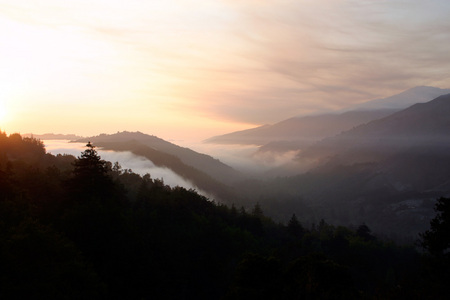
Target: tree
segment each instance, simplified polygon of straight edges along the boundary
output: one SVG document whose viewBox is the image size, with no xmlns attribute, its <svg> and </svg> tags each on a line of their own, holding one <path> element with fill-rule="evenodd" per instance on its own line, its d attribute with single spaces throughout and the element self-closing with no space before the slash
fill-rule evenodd
<svg viewBox="0 0 450 300">
<path fill-rule="evenodd" d="M 290 234 L 295 237 L 298 238 L 302 237 L 303 233 L 304 233 L 304 229 L 298 220 L 295 214 L 293 214 L 287 225 L 287 229 L 289 233 Z"/>
<path fill-rule="evenodd" d="M 2 164 L 0 162 L 0 192 L 1 190 L 0 197 L 0 201 L 6 199 L 11 198 L 14 193 L 14 188 L 12 182 L 12 177 L 11 162 L 7 161 L 6 163 L 6 167 L 3 168 Z"/>
<path fill-rule="evenodd" d="M 97 176 L 101 176 L 106 174 L 107 170 L 106 165 L 107 167 L 106 161 L 102 160 L 95 149 L 95 145 L 94 147 L 89 141 L 86 146 L 87 148 L 77 159 L 74 163 L 74 176 L 84 176 L 89 175 L 89 177 L 94 178 Z"/>
<path fill-rule="evenodd" d="M 78 196 L 82 195 L 85 196 L 89 195 L 92 197 L 100 197 L 108 195 L 113 191 L 113 180 L 108 176 L 109 164 L 99 156 L 93 145 L 89 141 L 86 150 L 77 158 L 73 164 L 74 168 L 73 173 L 73 177 L 71 181 L 71 185 L 74 190 L 74 195 Z"/>
<path fill-rule="evenodd" d="M 96 299 L 104 297 L 104 287 L 98 275 L 84 259 L 74 243 L 56 231 L 53 227 L 43 225 L 33 218 L 26 217 L 22 220 L 8 220 L 2 224 L 2 237 L 0 241 L 0 294 L 0 299 L 63 299 L 67 298 L 90 299 Z"/>
<path fill-rule="evenodd" d="M 257 218 L 262 218 L 264 215 L 261 207 L 259 203 L 260 202 L 257 202 L 254 207 L 252 211 L 252 216 L 259 217 Z"/>
<path fill-rule="evenodd" d="M 431 254 L 437 256 L 449 256 L 450 240 L 450 198 L 440 197 L 435 205 L 435 210 L 437 213 L 436 217 L 431 220 L 430 224 L 431 228 L 422 234 L 421 235 L 421 245 Z"/>
<path fill-rule="evenodd" d="M 358 228 L 356 232 L 357 235 L 365 241 L 372 241 L 376 240 L 375 236 L 372 235 L 371 230 L 365 223 L 362 223 Z"/>
</svg>

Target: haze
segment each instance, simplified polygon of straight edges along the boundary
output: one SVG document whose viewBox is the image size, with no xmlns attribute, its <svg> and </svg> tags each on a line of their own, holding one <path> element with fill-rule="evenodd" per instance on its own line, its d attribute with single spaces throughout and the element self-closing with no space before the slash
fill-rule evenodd
<svg viewBox="0 0 450 300">
<path fill-rule="evenodd" d="M 450 48 L 450 1 L 336 1 L 332 0 L 300 1 L 199 1 L 109 1 L 99 0 L 83 1 L 22 1 L 0 0 L 0 128 L 6 132 L 75 133 L 85 136 L 126 130 L 150 133 L 168 140 L 202 140 L 210 136 L 276 122 L 290 117 L 339 109 L 372 99 L 389 96 L 418 85 L 426 85 L 444 88 L 449 86 Z"/>
<path fill-rule="evenodd" d="M 128 151 L 107 151 L 98 149 L 98 153 L 101 157 L 103 159 L 112 163 L 118 162 L 123 170 L 129 170 L 142 176 L 146 174 L 150 174 L 151 178 L 163 180 L 165 184 L 173 187 L 178 186 L 188 189 L 194 189 L 199 193 L 205 196 L 211 197 L 209 194 L 201 190 L 193 184 L 167 168 L 158 167 L 152 162 L 146 158 L 135 155 Z M 70 143 L 66 140 L 46 140 L 44 142 L 47 152 L 54 155 L 61 154 L 69 154 L 78 157 L 86 148 L 84 143 Z"/>
</svg>

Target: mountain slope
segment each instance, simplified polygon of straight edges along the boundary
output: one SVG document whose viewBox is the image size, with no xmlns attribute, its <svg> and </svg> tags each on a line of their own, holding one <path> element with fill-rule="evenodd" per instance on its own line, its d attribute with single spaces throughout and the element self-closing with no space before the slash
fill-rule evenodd
<svg viewBox="0 0 450 300">
<path fill-rule="evenodd" d="M 376 119 L 384 117 L 396 111 L 394 110 L 377 110 L 375 111 L 354 111 L 337 114 L 326 114 L 314 116 L 298 117 L 294 117 L 277 123 L 273 125 L 267 125 L 247 130 L 227 134 L 210 138 L 204 141 L 207 143 L 226 144 L 251 144 L 262 145 L 276 141 L 288 141 L 306 145 L 325 137 L 334 135 L 358 125 L 369 122 Z"/>
<path fill-rule="evenodd" d="M 417 137 L 421 135 L 433 136 L 446 135 L 450 134 L 450 94 L 446 94 L 438 97 L 430 102 L 416 104 L 404 110 L 380 120 L 375 121 L 355 129 L 346 133 L 346 135 L 375 136 L 384 136 L 388 135 L 393 136 L 413 136 Z"/>
<path fill-rule="evenodd" d="M 407 90 L 398 94 L 385 98 L 381 99 L 377 99 L 365 102 L 354 106 L 349 109 L 356 110 L 362 110 L 385 109 L 404 109 L 412 105 L 417 103 L 421 103 L 432 100 L 441 95 L 450 93 L 450 89 L 442 89 L 434 87 L 428 86 L 419 86 Z"/>
<path fill-rule="evenodd" d="M 316 160 L 317 166 L 306 173 L 280 181 L 288 192 L 302 197 L 310 205 L 315 207 L 328 218 L 340 223 L 348 219 L 355 221 L 362 218 L 377 230 L 394 232 L 413 235 L 424 230 L 434 215 L 432 204 L 435 198 L 450 195 L 450 94 L 446 94 L 426 103 L 418 104 L 384 118 L 358 127 L 331 138 L 327 138 L 304 150 L 298 156 L 298 162 Z"/>
<path fill-rule="evenodd" d="M 393 114 L 387 117 L 362 125 L 336 136 L 322 140 L 304 151 L 300 154 L 300 158 L 313 157 L 316 159 L 324 159 L 328 157 L 339 157 L 342 161 L 348 160 L 353 162 L 356 157 L 363 158 L 367 161 L 379 160 L 381 153 L 388 154 L 398 153 L 400 151 L 409 150 L 413 147 L 421 148 L 425 147 L 429 148 L 434 147 L 440 148 L 449 146 L 450 140 L 450 93 L 439 97 L 429 102 L 416 104 L 402 111 Z"/>
<path fill-rule="evenodd" d="M 215 200 L 219 200 L 225 202 L 236 199 L 236 197 L 229 186 L 215 179 L 206 173 L 184 163 L 176 156 L 165 152 L 159 151 L 136 141 L 116 142 L 108 142 L 102 141 L 97 143 L 103 150 L 122 151 L 129 151 L 136 155 L 144 157 L 153 162 L 156 166 L 168 168 L 185 179 L 191 182 L 200 189 L 207 192 L 215 197 Z"/>
<path fill-rule="evenodd" d="M 271 142 L 273 146 L 267 146 L 265 151 L 274 150 L 281 147 L 278 142 L 282 141 L 291 143 L 289 150 L 297 149 L 303 147 L 323 138 L 336 135 L 353 127 L 375 120 L 383 118 L 395 112 L 408 107 L 414 104 L 429 101 L 441 95 L 450 93 L 450 89 L 443 89 L 426 86 L 419 86 L 386 98 L 373 100 L 353 106 L 344 110 L 346 112 L 317 115 L 313 116 L 295 117 L 273 124 L 213 137 L 205 140 L 206 143 L 225 144 L 248 144 L 265 145 Z"/>
<path fill-rule="evenodd" d="M 138 143 L 160 152 L 168 154 L 178 158 L 185 165 L 190 166 L 204 173 L 221 182 L 228 183 L 241 179 L 243 175 L 229 166 L 212 157 L 211 156 L 199 153 L 187 148 L 181 147 L 154 136 L 148 135 L 138 132 L 121 132 L 110 135 L 103 134 L 98 136 L 80 139 L 76 142 L 85 142 L 90 141 L 99 146 L 104 145 L 107 143 L 122 143 L 126 146 L 126 143 Z"/>
</svg>

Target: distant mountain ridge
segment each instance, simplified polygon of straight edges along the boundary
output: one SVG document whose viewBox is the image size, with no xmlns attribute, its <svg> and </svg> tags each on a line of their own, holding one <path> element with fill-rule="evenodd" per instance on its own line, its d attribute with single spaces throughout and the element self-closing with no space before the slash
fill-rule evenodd
<svg viewBox="0 0 450 300">
<path fill-rule="evenodd" d="M 315 141 L 325 137 L 334 135 L 358 125 L 383 117 L 395 112 L 395 110 L 377 110 L 375 111 L 352 111 L 339 114 L 327 114 L 314 116 L 298 117 L 294 117 L 277 123 L 273 125 L 266 125 L 252 129 L 232 133 L 214 137 L 205 140 L 206 143 L 241 144 L 250 144 L 263 145 L 272 142 L 277 142 L 286 141 L 295 142 L 299 145 L 307 145 Z"/>
<path fill-rule="evenodd" d="M 327 138 L 306 149 L 301 153 L 300 157 L 314 156 L 315 157 L 322 156 L 322 159 L 326 157 L 336 157 L 336 155 L 343 156 L 345 152 L 354 154 L 345 154 L 349 157 L 355 157 L 354 152 L 364 149 L 373 152 L 382 149 L 387 149 L 391 152 L 412 147 L 422 147 L 447 146 L 450 142 L 450 94 L 446 94 L 426 103 L 418 103 L 408 108 L 381 119 L 375 120 L 367 124 L 362 125 L 342 133 L 333 137 Z"/>
<path fill-rule="evenodd" d="M 35 134 L 29 133 L 27 134 L 23 134 L 24 137 L 33 137 L 42 140 L 74 140 L 81 139 L 84 137 L 73 134 L 56 134 L 52 133 L 40 134 Z"/>
<path fill-rule="evenodd" d="M 122 151 L 126 150 L 127 142 L 131 145 L 139 144 L 150 148 L 159 152 L 168 154 L 178 158 L 184 164 L 192 167 L 212 177 L 221 182 L 227 183 L 231 183 L 236 180 L 243 178 L 242 174 L 231 167 L 208 155 L 199 153 L 187 148 L 181 147 L 152 135 L 148 135 L 140 132 L 129 132 L 125 131 L 110 135 L 104 134 L 97 136 L 79 139 L 75 142 L 86 142 L 90 141 L 98 146 L 107 145 L 110 147 L 115 143 L 122 143 L 120 147 Z"/>
<path fill-rule="evenodd" d="M 450 91 L 448 94 L 440 96 L 433 100 L 426 103 L 417 103 L 406 109 L 382 119 L 376 120 L 364 126 L 360 126 L 346 133 L 349 135 L 358 135 L 384 136 L 388 135 L 395 136 L 417 136 L 421 135 L 432 136 L 450 135 Z"/>
<path fill-rule="evenodd" d="M 322 217 L 337 223 L 358 222 L 366 222 L 377 231 L 398 233 L 415 236 L 426 228 L 434 215 L 433 204 L 436 198 L 450 196 L 450 94 L 445 94 L 425 103 L 420 103 L 380 119 L 356 127 L 335 136 L 324 139 L 302 150 L 297 156 L 298 165 L 315 161 L 315 165 L 307 171 L 294 176 L 276 179 L 258 186 L 262 196 L 283 198 L 282 192 L 297 205 L 297 212 L 301 213 L 307 207 L 313 211 L 319 211 Z M 271 190 L 277 189 L 276 193 L 270 194 Z M 256 187 L 248 187 L 250 191 Z"/>
<path fill-rule="evenodd" d="M 429 101 L 441 95 L 444 95 L 450 93 L 450 89 L 444 89 L 428 86 L 419 86 L 407 90 L 398 94 L 385 98 L 372 100 L 352 106 L 348 109 L 355 110 L 362 110 L 385 109 L 404 109 L 408 107 L 417 103 L 421 103 Z"/>
<path fill-rule="evenodd" d="M 429 102 L 417 104 L 382 119 L 365 124 L 336 136 L 325 139 L 306 149 L 298 155 L 298 160 L 307 160 L 316 159 L 320 164 L 318 170 L 325 170 L 330 168 L 365 164 L 372 174 L 376 177 L 384 176 L 386 182 L 401 189 L 422 191 L 431 190 L 437 191 L 448 185 L 450 174 L 450 93 L 439 97 Z M 442 194 L 450 193 L 450 190 L 443 189 Z"/>
<path fill-rule="evenodd" d="M 275 151 L 279 149 L 292 150 L 305 147 L 323 138 L 333 136 L 357 126 L 382 118 L 416 103 L 429 101 L 441 95 L 450 93 L 450 89 L 443 89 L 426 86 L 420 86 L 408 90 L 393 96 L 381 99 L 372 100 L 367 102 L 356 105 L 340 112 L 310 116 L 290 118 L 272 125 L 266 125 L 246 130 L 231 133 L 219 136 L 212 137 L 204 141 L 205 143 L 228 144 L 245 144 L 266 145 L 261 150 L 268 151 Z"/>
</svg>

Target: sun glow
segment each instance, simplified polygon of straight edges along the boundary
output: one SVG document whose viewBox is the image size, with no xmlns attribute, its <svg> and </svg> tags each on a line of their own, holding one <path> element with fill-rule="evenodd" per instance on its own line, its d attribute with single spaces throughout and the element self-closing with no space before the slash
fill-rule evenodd
<svg viewBox="0 0 450 300">
<path fill-rule="evenodd" d="M 448 87 L 448 30 L 443 26 L 420 27 L 426 24 L 445 24 L 449 10 L 438 5 L 427 14 L 418 14 L 418 5 L 391 4 L 385 1 L 372 5 L 337 4 L 333 0 L 301 1 L 286 0 L 280 6 L 260 5 L 258 1 L 210 1 L 206 4 L 199 0 L 137 1 L 132 2 L 98 0 L 60 1 L 54 0 L 30 1 L 0 0 L 0 127 L 13 132 L 56 132 L 89 135 L 127 130 L 137 130 L 167 138 L 182 138 L 195 135 L 198 139 L 268 123 L 274 123 L 289 117 L 343 108 L 348 105 L 393 94 L 419 84 Z M 401 11 L 403 17 L 411 14 L 411 19 L 394 17 Z M 375 9 L 383 13 L 373 14 L 365 9 Z M 425 29 L 430 30 L 428 39 L 424 39 Z M 332 6 L 323 10 L 324 3 Z"/>
<path fill-rule="evenodd" d="M 0 102 L 0 125 L 1 127 L 2 123 L 6 121 L 7 113 L 7 112 L 2 102 Z"/>
</svg>

